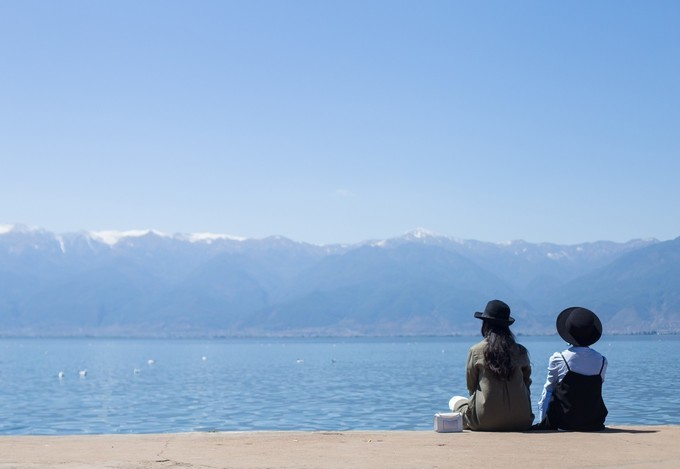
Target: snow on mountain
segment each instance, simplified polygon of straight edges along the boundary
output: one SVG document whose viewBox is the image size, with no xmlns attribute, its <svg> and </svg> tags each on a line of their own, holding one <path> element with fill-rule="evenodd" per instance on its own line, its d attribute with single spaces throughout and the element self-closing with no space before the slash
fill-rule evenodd
<svg viewBox="0 0 680 469">
<path fill-rule="evenodd" d="M 112 246 L 127 238 L 136 238 L 145 236 L 151 234 L 161 237 L 171 237 L 164 233 L 154 230 L 149 229 L 145 230 L 139 230 L 117 231 L 109 230 L 111 231 L 88 231 L 87 234 L 92 238 L 107 245 Z"/>
<path fill-rule="evenodd" d="M 459 238 L 449 236 L 439 233 L 423 228 L 417 228 L 404 234 L 401 238 L 402 239 L 410 241 L 421 241 L 426 242 L 439 241 L 439 242 L 443 241 L 456 243 L 461 244 L 465 242 L 465 241 Z"/>
<path fill-rule="evenodd" d="M 221 240 L 238 241 L 245 241 L 247 238 L 228 235 L 204 232 L 194 233 L 176 235 L 176 238 L 187 241 L 193 243 L 205 243 L 210 244 L 215 241 Z"/>
<path fill-rule="evenodd" d="M 46 231 L 40 228 L 26 225 L 22 224 L 7 224 L 3 225 L 0 225 L 0 235 L 14 233 L 22 233 L 27 234 L 31 233 L 46 232 Z"/>
<path fill-rule="evenodd" d="M 203 243 L 210 244 L 216 241 L 222 240 L 237 241 L 245 241 L 247 238 L 221 234 L 203 232 L 171 235 L 157 230 L 149 229 L 144 230 L 135 230 L 119 231 L 111 230 L 86 232 L 86 235 L 95 240 L 110 246 L 114 246 L 124 240 L 132 238 L 139 238 L 152 235 L 162 238 L 183 241 L 191 243 Z"/>
<path fill-rule="evenodd" d="M 416 239 L 421 239 L 431 237 L 441 237 L 441 235 L 423 228 L 417 228 L 414 230 L 409 232 L 404 236 Z"/>
</svg>

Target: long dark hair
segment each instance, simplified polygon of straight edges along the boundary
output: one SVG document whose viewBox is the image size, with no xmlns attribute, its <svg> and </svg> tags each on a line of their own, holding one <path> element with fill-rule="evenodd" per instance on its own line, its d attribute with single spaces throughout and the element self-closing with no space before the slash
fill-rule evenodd
<svg viewBox="0 0 680 469">
<path fill-rule="evenodd" d="M 488 368 L 496 375 L 502 379 L 508 380 L 512 376 L 514 369 L 513 354 L 516 344 L 515 337 L 507 325 L 501 325 L 493 323 L 489 321 L 483 321 L 481 330 L 482 336 L 487 339 L 487 346 L 484 351 L 484 358 Z"/>
</svg>

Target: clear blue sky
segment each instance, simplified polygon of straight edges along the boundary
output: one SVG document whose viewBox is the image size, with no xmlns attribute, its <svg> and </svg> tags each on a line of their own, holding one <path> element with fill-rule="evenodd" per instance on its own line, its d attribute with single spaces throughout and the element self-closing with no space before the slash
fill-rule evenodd
<svg viewBox="0 0 680 469">
<path fill-rule="evenodd" d="M 672 239 L 680 235 L 680 2 L 672 1 L 334 1 L 54 1 L 0 1 L 0 224 L 24 223 L 54 231 L 153 229 L 170 233 L 209 232 L 259 238 L 274 234 L 320 244 L 392 237 L 419 227 L 450 236 L 496 242 L 517 239 L 571 244 L 600 240 L 626 241 L 635 238 Z"/>
</svg>

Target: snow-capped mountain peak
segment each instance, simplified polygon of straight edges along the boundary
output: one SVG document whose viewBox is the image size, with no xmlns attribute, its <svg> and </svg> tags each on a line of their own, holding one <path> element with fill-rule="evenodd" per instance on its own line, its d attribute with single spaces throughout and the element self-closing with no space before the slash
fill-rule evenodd
<svg viewBox="0 0 680 469">
<path fill-rule="evenodd" d="M 221 240 L 240 241 L 245 241 L 246 238 L 222 234 L 211 233 L 207 232 L 202 232 L 198 233 L 192 233 L 180 235 L 176 236 L 180 239 L 193 243 L 205 243 L 210 244 L 215 241 Z"/>
<path fill-rule="evenodd" d="M 405 238 L 414 239 L 420 239 L 436 237 L 442 237 L 443 235 L 434 232 L 423 228 L 415 228 L 417 229 L 407 232 L 404 236 Z"/>
<path fill-rule="evenodd" d="M 41 229 L 36 227 L 21 224 L 6 224 L 4 225 L 0 225 L 0 235 L 12 233 L 34 233 L 42 231 L 45 231 Z"/>
<path fill-rule="evenodd" d="M 139 230 L 117 231 L 112 230 L 96 231 L 91 231 L 87 232 L 88 236 L 95 240 L 111 246 L 115 245 L 122 240 L 128 238 L 136 238 L 145 236 L 151 234 L 161 237 L 170 237 L 169 235 L 152 229 L 145 230 Z"/>
</svg>

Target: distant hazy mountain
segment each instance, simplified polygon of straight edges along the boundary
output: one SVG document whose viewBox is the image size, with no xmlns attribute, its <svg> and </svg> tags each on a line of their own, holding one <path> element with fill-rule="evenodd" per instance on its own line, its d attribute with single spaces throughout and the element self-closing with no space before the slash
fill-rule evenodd
<svg viewBox="0 0 680 469">
<path fill-rule="evenodd" d="M 608 332 L 680 331 L 680 241 L 635 240 L 627 243 L 601 242 L 567 246 L 519 241 L 500 244 L 450 238 L 418 230 L 397 238 L 346 245 L 316 246 L 283 238 L 245 239 L 209 234 L 167 235 L 153 231 L 75 233 L 59 234 L 17 226 L 0 226 L 0 335 L 84 335 L 189 336 L 253 335 L 458 334 L 477 333 L 481 324 L 471 316 L 491 298 L 502 298 L 510 304 L 517 321 L 514 331 L 528 333 L 553 333 L 555 315 L 565 307 L 580 303 L 600 313 Z"/>
<path fill-rule="evenodd" d="M 680 238 L 648 246 L 626 253 L 605 266 L 577 278 L 557 289 L 546 298 L 548 304 L 587 304 L 598 312 L 607 330 L 618 332 L 636 332 L 641 330 L 672 331 L 680 331 Z"/>
</svg>

